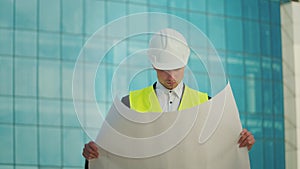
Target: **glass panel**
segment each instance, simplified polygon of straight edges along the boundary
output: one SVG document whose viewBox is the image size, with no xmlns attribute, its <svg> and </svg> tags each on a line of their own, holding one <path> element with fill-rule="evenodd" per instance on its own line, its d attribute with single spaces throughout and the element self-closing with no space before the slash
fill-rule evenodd
<svg viewBox="0 0 300 169">
<path fill-rule="evenodd" d="M 245 91 L 245 82 L 244 78 L 242 78 L 230 77 L 230 85 L 231 85 L 235 100 L 236 101 L 239 112 L 243 112 L 247 111 L 245 109 L 245 98 L 246 100 Z"/>
<path fill-rule="evenodd" d="M 274 122 L 274 128 L 275 134 L 275 138 L 282 139 L 284 139 L 284 129 L 283 118 L 281 117 L 275 117 Z"/>
<path fill-rule="evenodd" d="M 273 117 L 271 116 L 264 116 L 263 122 L 264 132 L 264 138 L 271 139 L 275 138 L 274 137 L 274 126 Z"/>
<path fill-rule="evenodd" d="M 36 60 L 32 59 L 15 58 L 15 94 L 18 95 L 32 96 L 36 96 L 36 92 L 37 87 L 36 80 Z"/>
<path fill-rule="evenodd" d="M 0 97 L 0 123 L 12 123 L 13 121 L 13 102 L 12 97 Z"/>
<path fill-rule="evenodd" d="M 189 12 L 189 22 L 193 23 L 195 25 L 205 34 L 207 33 L 206 24 L 206 16 L 204 14 L 196 13 Z"/>
<path fill-rule="evenodd" d="M 15 122 L 21 124 L 37 124 L 37 104 L 35 99 L 27 98 L 15 98 Z"/>
<path fill-rule="evenodd" d="M 275 146 L 275 154 L 274 152 L 275 156 L 274 160 L 275 162 L 275 168 L 273 169 L 281 169 L 285 168 L 285 155 L 284 144 L 285 144 L 283 140 L 276 140 L 274 144 Z"/>
<path fill-rule="evenodd" d="M 225 49 L 225 27 L 224 18 L 217 16 L 208 16 L 208 38 L 211 40 L 213 45 L 218 49 Z"/>
<path fill-rule="evenodd" d="M 0 124 L 1 141 L 0 148 L 2 152 L 1 154 L 0 152 L 0 163 L 13 163 L 14 161 L 14 151 L 12 151 L 14 146 L 13 135 L 13 126 L 9 125 L 4 125 Z M 1 165 L 0 167 L 1 169 Z M 3 153 L 4 152 L 6 153 Z"/>
<path fill-rule="evenodd" d="M 142 12 L 147 12 L 148 10 L 147 6 L 139 4 L 130 4 L 129 2 L 128 7 L 128 14 L 132 14 Z M 141 26 L 138 24 L 134 25 L 137 26 Z M 140 20 L 139 22 L 141 22 Z"/>
<path fill-rule="evenodd" d="M 248 113 L 247 119 L 246 126 L 247 124 L 247 129 L 254 135 L 256 139 L 261 138 L 263 138 L 263 118 L 262 116 L 254 115 L 249 115 Z M 255 145 L 256 147 L 256 144 Z"/>
<path fill-rule="evenodd" d="M 270 30 L 270 26 L 267 24 L 260 23 L 262 24 L 260 24 L 261 36 L 261 54 L 268 56 L 272 55 L 271 54 L 271 38 L 270 34 L 271 34 Z"/>
<path fill-rule="evenodd" d="M 260 74 L 262 73 L 261 68 L 261 64 L 260 57 L 252 56 L 246 56 L 245 60 L 246 74 L 247 77 L 256 78 L 261 78 L 262 75 Z"/>
<path fill-rule="evenodd" d="M 242 3 L 243 7 L 242 5 L 243 16 L 246 18 L 254 19 L 258 19 L 259 17 L 259 15 L 258 0 L 244 0 L 242 1 L 243 5 Z"/>
<path fill-rule="evenodd" d="M 56 61 L 40 60 L 39 63 L 39 96 L 51 98 L 59 98 L 60 96 L 60 62 Z"/>
<path fill-rule="evenodd" d="M 273 82 L 273 103 L 274 101 L 273 112 L 277 115 L 282 116 L 284 111 L 283 110 L 283 89 L 282 82 Z"/>
<path fill-rule="evenodd" d="M 254 145 L 249 153 L 251 164 L 251 168 L 256 169 L 262 169 L 264 165 L 264 153 L 263 142 L 265 141 L 258 139 L 256 139 L 255 147 Z"/>
<path fill-rule="evenodd" d="M 272 61 L 271 59 L 266 57 L 262 57 L 262 75 L 263 79 L 270 80 L 272 79 Z"/>
<path fill-rule="evenodd" d="M 152 0 L 147 2 L 151 5 L 167 6 L 167 0 Z"/>
<path fill-rule="evenodd" d="M 280 25 L 278 26 L 271 25 L 271 29 L 270 27 L 271 33 L 271 38 L 272 52 L 271 52 L 273 57 L 274 57 L 281 60 L 281 53 L 282 55 L 281 46 L 281 34 Z"/>
<path fill-rule="evenodd" d="M 282 62 L 278 60 L 273 60 L 272 66 L 273 70 L 272 72 L 273 76 L 273 80 L 282 81 Z"/>
<path fill-rule="evenodd" d="M 37 38 L 36 40 L 37 35 L 36 32 L 26 31 L 16 31 L 15 36 L 15 54 L 19 56 L 30 56 L 35 57 L 36 55 L 37 49 L 36 51 L 37 45 Z"/>
<path fill-rule="evenodd" d="M 264 141 L 264 168 L 267 169 L 267 168 L 269 169 L 273 168 L 271 169 L 274 169 L 274 160 L 275 162 L 274 156 L 275 152 L 274 151 L 274 142 L 272 141 Z"/>
<path fill-rule="evenodd" d="M 227 58 L 226 62 L 227 60 L 226 68 L 227 66 L 227 72 L 230 77 L 233 76 L 245 76 L 244 73 L 245 73 L 244 68 L 245 70 L 244 66 L 245 68 L 244 61 L 244 57 L 240 55 L 234 54 L 228 54 Z"/>
<path fill-rule="evenodd" d="M 74 105 L 72 101 L 64 101 L 63 104 L 63 124 L 64 126 L 75 127 L 80 127 L 79 120 L 78 122 L 76 111 L 75 113 Z"/>
<path fill-rule="evenodd" d="M 62 153 L 61 140 L 61 133 L 60 129 L 56 128 L 52 128 L 40 127 L 39 134 L 39 143 L 40 165 L 60 166 L 61 166 L 62 161 L 61 160 Z M 73 152 L 72 150 L 72 153 L 70 151 L 69 154 L 70 154 L 74 153 Z"/>
<path fill-rule="evenodd" d="M 227 50 L 238 51 L 242 52 L 243 50 L 243 35 L 242 22 L 241 20 L 233 19 L 228 18 L 227 20 L 226 18 L 226 42 Z"/>
<path fill-rule="evenodd" d="M 55 100 L 53 100 L 39 99 L 39 124 L 42 125 L 60 126 L 61 116 L 60 109 L 60 105 L 59 101 Z"/>
<path fill-rule="evenodd" d="M 63 165 L 68 166 L 82 166 L 84 162 L 84 160 L 82 160 L 82 148 L 84 144 L 83 139 L 83 134 L 81 129 L 67 129 L 63 130 L 63 153 L 64 154 L 63 156 L 64 162 L 63 160 Z"/>
<path fill-rule="evenodd" d="M 13 75 L 12 71 L 13 67 L 12 62 L 12 58 L 8 57 L 1 57 L 0 55 L 0 76 L 1 80 L 0 87 L 0 94 L 5 95 L 12 95 L 13 82 L 12 79 Z"/>
<path fill-rule="evenodd" d="M 224 14 L 224 0 L 208 0 L 207 3 L 207 12 L 210 13 Z"/>
<path fill-rule="evenodd" d="M 88 0 L 90 1 L 84 1 L 85 3 L 85 22 L 84 20 L 85 24 L 84 23 L 86 33 L 92 34 L 102 26 L 105 24 L 105 5 L 104 1 L 98 1 L 94 0 L 92 1 Z"/>
<path fill-rule="evenodd" d="M 27 164 L 35 165 L 38 161 L 37 150 L 37 130 L 36 126 L 27 126 L 21 125 L 23 126 L 15 126 L 16 138 L 15 136 L 16 148 L 15 154 L 16 156 L 16 163 Z"/>
<path fill-rule="evenodd" d="M 187 7 L 187 1 L 177 0 L 169 0 L 168 7 L 177 8 L 182 8 L 186 9 Z"/>
<path fill-rule="evenodd" d="M 13 27 L 13 4 L 11 0 L 1 0 L 0 3 L 0 23 L 1 27 Z"/>
<path fill-rule="evenodd" d="M 37 24 L 37 1 L 35 0 L 17 0 L 15 1 L 16 7 L 15 5 L 16 15 L 16 27 L 19 28 L 36 29 L 37 25 L 36 22 Z"/>
<path fill-rule="evenodd" d="M 82 0 L 63 0 L 62 3 L 62 25 L 62 29 L 64 32 L 77 33 L 82 33 L 83 17 Z"/>
<path fill-rule="evenodd" d="M 270 1 L 270 10 L 271 22 L 277 24 L 277 26 L 281 26 L 279 25 L 280 23 L 280 2 L 276 1 Z"/>
<path fill-rule="evenodd" d="M 39 57 L 42 58 L 48 58 L 59 59 L 60 57 L 60 35 L 57 33 L 46 33 L 40 32 L 39 35 Z"/>
<path fill-rule="evenodd" d="M 261 80 L 257 80 L 248 78 L 246 81 L 246 92 L 247 100 L 246 98 L 247 105 L 246 103 L 247 109 L 247 111 L 251 113 L 260 114 L 262 111 L 262 97 Z"/>
<path fill-rule="evenodd" d="M 243 23 L 244 29 L 244 33 L 243 31 L 244 37 L 244 48 L 245 52 L 251 53 L 255 53 L 260 54 L 260 35 L 259 24 L 255 22 L 249 21 L 244 21 Z"/>
<path fill-rule="evenodd" d="M 82 43 L 83 38 L 81 36 L 67 35 L 64 34 L 62 37 L 62 56 L 63 60 L 70 60 L 75 61 L 79 55 L 82 45 L 83 41 Z"/>
<path fill-rule="evenodd" d="M 269 2 L 270 4 L 269 0 L 261 0 L 258 2 L 259 4 L 260 20 L 263 21 L 269 22 L 270 20 L 270 7 Z"/>
<path fill-rule="evenodd" d="M 198 0 L 194 1 L 196 0 L 192 1 L 193 0 L 189 1 L 187 2 L 189 2 L 188 7 L 190 10 L 199 11 L 206 11 L 206 0 Z"/>
<path fill-rule="evenodd" d="M 272 115 L 273 113 L 273 109 L 271 108 L 275 107 L 273 105 L 273 85 L 272 81 L 263 81 L 263 88 L 262 92 L 264 93 L 262 93 L 263 99 L 263 110 L 265 114 L 267 114 Z"/>
<path fill-rule="evenodd" d="M 68 99 L 72 99 L 72 82 L 73 74 L 75 63 L 71 62 L 67 62 L 66 61 L 62 62 L 62 83 L 62 94 L 63 98 Z"/>
<path fill-rule="evenodd" d="M 122 17 L 126 15 L 126 4 L 124 3 L 115 2 L 107 1 L 106 4 L 106 12 L 107 20 L 105 21 L 110 22 L 118 18 Z"/>
<path fill-rule="evenodd" d="M 14 165 L 1 165 L 0 163 L 0 169 L 14 169 Z"/>
<path fill-rule="evenodd" d="M 242 15 L 242 1 L 238 0 L 231 0 L 230 3 L 226 2 L 225 3 L 225 11 L 226 15 L 230 16 L 234 16 L 241 17 Z"/>
<path fill-rule="evenodd" d="M 13 51 L 13 34 L 11 30 L 0 29 L 0 54 L 3 54 L 12 55 Z"/>
<path fill-rule="evenodd" d="M 39 0 L 39 29 L 44 30 L 55 31 L 59 32 L 60 30 L 60 15 L 61 17 L 60 8 L 60 1 L 58 0 L 50 0 L 52 1 L 46 0 Z"/>
</svg>

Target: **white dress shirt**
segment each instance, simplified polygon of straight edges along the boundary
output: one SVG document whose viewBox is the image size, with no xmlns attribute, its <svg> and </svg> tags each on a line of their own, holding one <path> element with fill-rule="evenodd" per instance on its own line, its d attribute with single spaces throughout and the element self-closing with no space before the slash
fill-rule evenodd
<svg viewBox="0 0 300 169">
<path fill-rule="evenodd" d="M 155 91 L 159 101 L 161 107 L 163 112 L 177 111 L 180 104 L 181 97 L 183 92 L 183 82 L 181 81 L 176 88 L 175 88 L 171 90 L 166 88 L 158 81 L 156 85 Z"/>
</svg>

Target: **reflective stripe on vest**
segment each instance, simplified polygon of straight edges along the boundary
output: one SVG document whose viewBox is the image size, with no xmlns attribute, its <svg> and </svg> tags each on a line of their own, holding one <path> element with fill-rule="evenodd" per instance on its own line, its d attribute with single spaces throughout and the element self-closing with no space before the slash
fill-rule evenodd
<svg viewBox="0 0 300 169">
<path fill-rule="evenodd" d="M 153 86 L 150 86 L 139 90 L 131 91 L 129 95 L 130 107 L 132 109 L 138 112 L 144 113 L 149 112 L 162 112 L 162 109 L 160 105 L 159 101 L 153 88 Z M 193 107 L 205 102 L 209 99 L 207 93 L 203 93 L 196 90 L 192 89 L 185 85 L 185 86 L 182 98 L 178 109 L 179 111 Z"/>
</svg>

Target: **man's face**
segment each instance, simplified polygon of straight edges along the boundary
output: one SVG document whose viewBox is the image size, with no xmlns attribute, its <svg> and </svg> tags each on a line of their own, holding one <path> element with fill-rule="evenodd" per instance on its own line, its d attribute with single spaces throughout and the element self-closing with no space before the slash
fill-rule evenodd
<svg viewBox="0 0 300 169">
<path fill-rule="evenodd" d="M 157 77 L 159 81 L 162 85 L 168 89 L 172 90 L 172 89 L 176 88 L 178 84 L 182 81 L 184 74 L 184 68 L 186 67 L 183 67 L 178 69 L 172 70 L 163 70 L 155 69 L 157 73 Z"/>
</svg>

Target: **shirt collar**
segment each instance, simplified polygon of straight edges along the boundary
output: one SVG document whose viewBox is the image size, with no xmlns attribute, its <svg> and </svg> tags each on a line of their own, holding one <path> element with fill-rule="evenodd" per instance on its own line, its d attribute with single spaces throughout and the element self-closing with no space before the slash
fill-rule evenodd
<svg viewBox="0 0 300 169">
<path fill-rule="evenodd" d="M 177 86 L 177 87 L 171 90 L 166 88 L 158 81 L 156 85 L 156 91 L 158 92 L 169 93 L 171 92 L 169 91 L 174 92 L 174 93 L 178 98 L 182 98 L 181 97 L 183 90 L 183 82 L 181 81 Z"/>
</svg>

